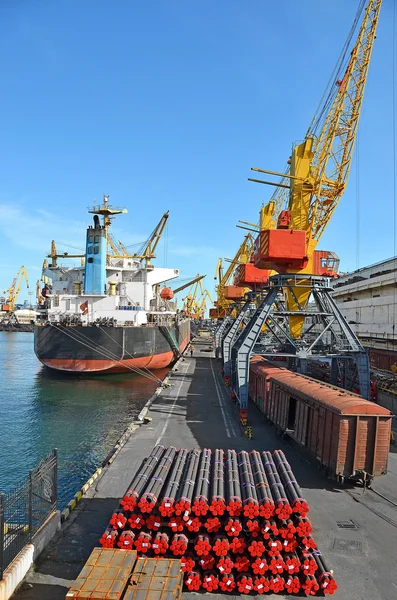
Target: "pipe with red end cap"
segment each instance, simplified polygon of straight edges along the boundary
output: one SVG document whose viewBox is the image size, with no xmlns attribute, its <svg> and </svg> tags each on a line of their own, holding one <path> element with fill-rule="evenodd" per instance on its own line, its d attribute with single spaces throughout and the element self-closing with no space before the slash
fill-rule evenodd
<svg viewBox="0 0 397 600">
<path fill-rule="evenodd" d="M 117 530 L 107 528 L 103 534 L 100 539 L 100 545 L 104 548 L 115 548 L 118 537 L 119 534 Z"/>
<path fill-rule="evenodd" d="M 274 515 L 275 507 L 273 498 L 261 457 L 260 452 L 253 450 L 250 454 L 250 459 L 259 506 L 259 515 L 263 518 L 268 519 Z"/>
<path fill-rule="evenodd" d="M 202 581 L 200 573 L 196 571 L 192 571 L 190 572 L 185 574 L 184 583 L 185 587 L 190 591 L 199 591 L 202 585 Z"/>
<path fill-rule="evenodd" d="M 188 539 L 185 535 L 181 534 L 175 534 L 172 539 L 170 546 L 170 551 L 176 556 L 183 556 L 186 552 L 188 545 Z"/>
<path fill-rule="evenodd" d="M 195 566 L 195 561 L 193 557 L 189 555 L 185 555 L 180 558 L 181 564 L 181 568 L 182 572 L 187 573 L 194 570 Z"/>
<path fill-rule="evenodd" d="M 246 517 L 251 519 L 259 516 L 259 505 L 250 461 L 248 452 L 244 451 L 238 452 L 238 465 L 241 484 L 241 488 L 243 507 L 243 515 Z"/>
<path fill-rule="evenodd" d="M 240 594 L 250 594 L 254 589 L 254 585 L 253 580 L 250 574 L 248 573 L 243 573 L 238 577 L 237 582 L 237 588 Z"/>
<path fill-rule="evenodd" d="M 186 449 L 180 449 L 177 454 L 174 464 L 170 473 L 169 478 L 162 490 L 160 496 L 160 500 L 158 510 L 163 517 L 168 517 L 173 516 L 175 500 L 182 478 L 189 451 Z"/>
<path fill-rule="evenodd" d="M 220 449 L 216 449 L 214 454 L 211 477 L 211 500 L 209 510 L 214 516 L 223 516 L 226 510 L 225 493 L 225 466 L 224 451 Z"/>
<path fill-rule="evenodd" d="M 152 549 L 154 554 L 157 555 L 165 555 L 169 547 L 169 536 L 165 533 L 163 533 L 157 532 L 152 543 Z M 193 565 L 190 570 L 192 569 L 194 565 Z"/>
<path fill-rule="evenodd" d="M 198 469 L 200 460 L 201 452 L 200 450 L 194 449 L 189 452 L 181 484 L 178 489 L 174 506 L 175 515 L 180 516 L 187 520 L 190 514 L 193 494 L 196 483 Z"/>
<path fill-rule="evenodd" d="M 132 512 L 135 508 L 141 495 L 144 491 L 165 450 L 164 446 L 158 445 L 153 450 L 150 456 L 146 459 L 141 468 L 135 476 L 129 487 L 129 489 L 124 496 L 120 503 L 124 510 Z"/>
<path fill-rule="evenodd" d="M 202 582 L 202 586 L 206 591 L 210 593 L 214 592 L 218 589 L 219 585 L 219 581 L 218 574 L 214 571 L 212 572 L 207 572 L 203 575 Z"/>
<path fill-rule="evenodd" d="M 219 587 L 223 592 L 230 593 L 235 589 L 236 585 L 235 579 L 233 574 L 227 574 L 229 575 L 224 575 L 220 577 L 219 582 Z"/>
<path fill-rule="evenodd" d="M 135 534 L 134 532 L 129 530 L 126 530 L 121 533 L 119 538 L 117 542 L 117 546 L 122 549 L 125 550 L 130 550 L 134 549 Z"/>
<path fill-rule="evenodd" d="M 198 476 L 191 509 L 194 514 L 198 517 L 207 515 L 209 508 L 209 497 L 212 453 L 210 449 L 206 448 L 202 450 L 198 472 Z"/>
<path fill-rule="evenodd" d="M 226 476 L 225 480 L 226 484 L 226 495 L 225 499 L 226 503 L 226 509 L 231 517 L 237 517 L 241 515 L 242 511 L 242 498 L 237 454 L 235 450 L 227 450 L 226 469 Z"/>
<path fill-rule="evenodd" d="M 150 513 L 154 510 L 163 487 L 173 464 L 177 451 L 175 447 L 171 446 L 166 449 L 147 485 L 144 492 L 139 499 L 138 506 L 142 513 Z"/>
</svg>

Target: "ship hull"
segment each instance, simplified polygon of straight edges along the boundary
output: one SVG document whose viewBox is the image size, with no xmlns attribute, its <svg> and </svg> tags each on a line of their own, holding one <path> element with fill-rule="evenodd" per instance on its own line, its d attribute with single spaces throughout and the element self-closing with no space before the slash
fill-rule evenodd
<svg viewBox="0 0 397 600">
<path fill-rule="evenodd" d="M 94 372 L 107 373 L 118 373 L 127 372 L 135 368 L 146 368 L 153 370 L 164 368 L 170 365 L 175 359 L 175 354 L 168 341 L 159 327 L 107 327 L 81 326 L 35 325 L 34 347 L 37 358 L 47 367 L 61 371 L 66 371 L 80 373 Z M 186 320 L 169 328 L 178 344 L 180 352 L 184 351 L 190 340 L 190 322 Z"/>
</svg>

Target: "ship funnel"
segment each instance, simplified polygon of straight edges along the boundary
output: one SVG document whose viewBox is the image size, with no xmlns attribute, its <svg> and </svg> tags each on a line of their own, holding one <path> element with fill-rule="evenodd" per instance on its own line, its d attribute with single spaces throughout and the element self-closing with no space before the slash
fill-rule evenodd
<svg viewBox="0 0 397 600">
<path fill-rule="evenodd" d="M 100 226 L 99 217 L 95 214 L 94 219 L 95 228 L 88 227 L 86 241 L 86 257 L 85 266 L 84 289 L 84 294 L 89 295 L 101 295 L 105 294 L 106 278 L 106 255 L 107 247 L 106 232 L 105 228 Z"/>
</svg>

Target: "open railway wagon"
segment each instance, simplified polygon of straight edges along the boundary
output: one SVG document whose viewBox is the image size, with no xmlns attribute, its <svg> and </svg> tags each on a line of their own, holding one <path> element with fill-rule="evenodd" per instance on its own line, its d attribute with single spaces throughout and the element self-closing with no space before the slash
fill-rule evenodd
<svg viewBox="0 0 397 600">
<path fill-rule="evenodd" d="M 158 445 L 142 463 L 101 538 L 100 545 L 111 553 L 119 549 L 146 561 L 180 560 L 184 589 L 188 591 L 233 594 L 297 594 L 311 596 L 332 595 L 338 587 L 333 574 L 313 538 L 308 506 L 284 453 L 279 450 L 272 452 L 199 449 L 180 449 Z M 119 595 L 105 596 L 117 600 L 173 600 L 171 592 L 164 595 L 159 593 L 162 579 L 150 593 L 122 596 L 127 586 L 132 592 L 138 580 L 132 572 L 132 578 L 127 574 L 117 589 Z M 93 582 L 85 583 L 90 570 L 85 567 L 66 598 L 98 598 L 84 595 L 85 588 L 92 587 Z M 103 587 L 102 591 L 112 591 L 117 582 L 109 581 Z M 100 569 L 96 578 L 103 577 Z M 143 583 L 150 582 L 146 576 Z"/>
<path fill-rule="evenodd" d="M 392 415 L 390 411 L 358 395 L 273 365 L 269 361 L 257 356 L 251 360 L 249 390 L 250 397 L 264 415 L 281 433 L 289 436 L 296 442 L 307 449 L 309 453 L 326 471 L 329 477 L 344 483 L 345 479 L 362 480 L 369 487 L 374 477 L 387 473 Z"/>
</svg>

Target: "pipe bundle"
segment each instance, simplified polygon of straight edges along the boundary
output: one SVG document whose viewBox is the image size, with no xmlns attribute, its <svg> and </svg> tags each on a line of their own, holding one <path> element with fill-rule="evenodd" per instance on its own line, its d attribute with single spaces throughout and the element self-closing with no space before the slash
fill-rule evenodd
<svg viewBox="0 0 397 600">
<path fill-rule="evenodd" d="M 163 557 L 180 556 L 186 590 L 248 594 L 252 592 L 315 595 L 333 594 L 337 588 L 333 574 L 327 566 L 312 537 L 312 526 L 307 516 L 309 508 L 285 455 L 280 451 L 271 452 L 220 450 L 190 450 L 159 446 L 155 447 L 134 478 L 129 489 L 112 515 L 109 524 L 100 541 L 102 547 L 134 549 L 141 555 Z"/>
</svg>

